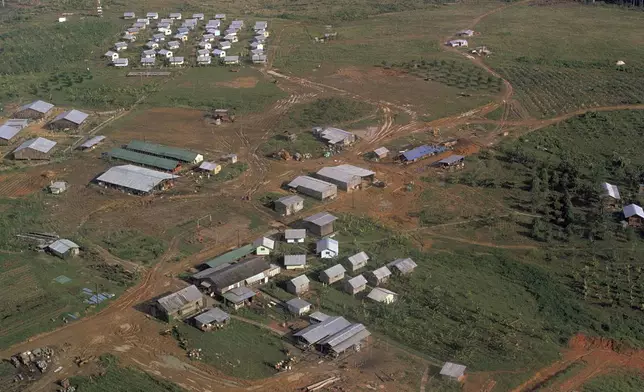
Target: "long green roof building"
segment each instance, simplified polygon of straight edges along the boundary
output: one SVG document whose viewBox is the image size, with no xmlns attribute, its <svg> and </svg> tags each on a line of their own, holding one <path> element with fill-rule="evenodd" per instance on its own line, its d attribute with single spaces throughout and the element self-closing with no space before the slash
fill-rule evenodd
<svg viewBox="0 0 644 392">
<path fill-rule="evenodd" d="M 106 153 L 106 155 L 113 159 L 116 159 L 134 163 L 144 166 L 156 168 L 168 171 L 176 171 L 180 166 L 180 161 L 154 156 L 120 148 L 114 148 Z"/>
<path fill-rule="evenodd" d="M 152 143 L 137 140 L 133 140 L 125 147 L 129 150 L 136 151 L 138 152 L 176 160 L 188 163 L 196 164 L 203 161 L 203 156 L 195 152 L 189 150 Z"/>
</svg>

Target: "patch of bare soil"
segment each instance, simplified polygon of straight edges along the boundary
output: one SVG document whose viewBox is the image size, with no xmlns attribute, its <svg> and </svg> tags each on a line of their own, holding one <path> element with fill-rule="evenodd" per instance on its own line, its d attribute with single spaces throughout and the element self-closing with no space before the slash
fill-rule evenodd
<svg viewBox="0 0 644 392">
<path fill-rule="evenodd" d="M 259 80 L 255 77 L 240 77 L 228 82 L 219 82 L 215 84 L 223 87 L 238 88 L 254 88 L 257 84 Z"/>
</svg>

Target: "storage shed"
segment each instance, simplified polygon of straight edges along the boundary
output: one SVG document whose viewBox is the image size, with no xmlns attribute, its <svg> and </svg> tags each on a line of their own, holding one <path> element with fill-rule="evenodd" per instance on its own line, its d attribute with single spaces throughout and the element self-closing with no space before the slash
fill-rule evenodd
<svg viewBox="0 0 644 392">
<path fill-rule="evenodd" d="M 328 284 L 332 284 L 341 280 L 344 279 L 345 274 L 346 270 L 341 264 L 337 264 L 325 270 L 320 273 L 320 279 L 323 283 Z"/>
<path fill-rule="evenodd" d="M 295 295 L 299 295 L 309 290 L 310 281 L 306 275 L 300 275 L 286 282 L 286 291 Z"/>
<path fill-rule="evenodd" d="M 303 243 L 306 237 L 306 230 L 304 229 L 288 229 L 286 230 L 285 231 L 284 238 L 286 239 L 287 243 Z"/>
<path fill-rule="evenodd" d="M 15 160 L 48 160 L 54 147 L 57 143 L 53 141 L 40 137 L 31 139 L 24 142 L 12 152 Z"/>
<path fill-rule="evenodd" d="M 345 146 L 349 145 L 353 143 L 357 140 L 356 136 L 352 133 L 344 130 L 332 127 L 314 127 L 312 131 L 314 135 L 323 140 L 330 145 L 337 146 Z"/>
<path fill-rule="evenodd" d="M 203 161 L 198 168 L 201 171 L 207 172 L 211 174 L 218 174 L 221 170 L 221 165 L 218 164 L 213 162 L 209 162 Z"/>
<path fill-rule="evenodd" d="M 631 204 L 623 207 L 623 213 L 626 220 L 629 226 L 634 227 L 642 227 L 644 223 L 644 211 L 641 206 L 635 204 Z"/>
<path fill-rule="evenodd" d="M 328 238 L 323 238 L 318 241 L 316 245 L 316 253 L 322 258 L 333 258 L 338 256 L 339 252 L 339 244 L 336 240 L 326 237 Z"/>
<path fill-rule="evenodd" d="M 253 242 L 253 246 L 255 247 L 255 253 L 258 255 L 268 255 L 274 250 L 275 246 L 275 241 L 269 238 L 265 237 L 261 237 Z"/>
<path fill-rule="evenodd" d="M 209 310 L 194 317 L 195 326 L 203 331 L 209 331 L 215 328 L 221 328 L 228 323 L 230 319 L 230 315 L 219 308 L 214 308 Z"/>
<path fill-rule="evenodd" d="M 48 245 L 47 249 L 53 254 L 61 258 L 73 257 L 79 255 L 80 246 L 73 242 L 67 239 L 60 239 Z"/>
<path fill-rule="evenodd" d="M 321 200 L 334 199 L 337 195 L 337 185 L 322 180 L 307 176 L 298 176 L 288 184 L 288 187 L 296 190 L 301 193 L 315 198 Z"/>
<path fill-rule="evenodd" d="M 84 150 L 90 150 L 94 149 L 97 145 L 104 141 L 106 137 L 101 135 L 97 135 L 99 136 L 94 136 L 88 139 L 83 143 L 79 146 L 79 149 Z"/>
<path fill-rule="evenodd" d="M 165 189 L 171 185 L 171 181 L 179 177 L 172 174 L 157 171 L 132 165 L 114 166 L 95 179 L 100 186 L 112 186 L 120 189 L 139 194 L 148 194 L 158 189 Z"/>
<path fill-rule="evenodd" d="M 168 322 L 170 322 L 176 319 L 183 319 L 201 311 L 204 307 L 205 303 L 204 297 L 195 285 L 191 285 L 174 293 L 161 298 L 157 300 L 157 307 L 160 317 Z"/>
<path fill-rule="evenodd" d="M 367 282 L 366 278 L 362 275 L 357 276 L 352 278 L 345 281 L 345 291 L 350 294 L 354 295 L 365 290 L 366 288 Z"/>
<path fill-rule="evenodd" d="M 367 274 L 367 278 L 370 284 L 374 286 L 377 286 L 384 283 L 388 281 L 391 276 L 391 271 L 386 267 L 388 266 L 383 266 Z"/>
<path fill-rule="evenodd" d="M 303 220 L 303 224 L 308 231 L 313 234 L 321 237 L 329 235 L 334 232 L 334 222 L 338 218 L 326 212 L 322 212 L 308 217 Z"/>
<path fill-rule="evenodd" d="M 38 100 L 21 107 L 14 114 L 14 118 L 27 119 L 39 119 L 43 118 L 49 114 L 54 107 L 54 105 L 40 100 Z"/>
<path fill-rule="evenodd" d="M 66 182 L 62 181 L 57 181 L 51 183 L 48 188 L 50 193 L 56 195 L 64 193 L 67 189 L 68 188 L 68 184 Z"/>
<path fill-rule="evenodd" d="M 309 312 L 310 312 L 312 305 L 308 302 L 299 298 L 293 298 L 285 303 L 286 307 L 289 312 L 298 316 L 301 316 Z"/>
<path fill-rule="evenodd" d="M 21 128 L 14 127 L 7 125 L 4 125 L 0 126 L 0 145 L 8 145 L 21 130 Z"/>
<path fill-rule="evenodd" d="M 278 198 L 274 203 L 274 208 L 276 212 L 282 216 L 288 216 L 296 213 L 304 208 L 304 200 L 301 196 L 294 195 Z"/>
<path fill-rule="evenodd" d="M 64 112 L 55 117 L 49 125 L 50 129 L 77 129 L 85 122 L 89 115 L 83 112 L 74 109 L 69 111 Z"/>
<path fill-rule="evenodd" d="M 387 267 L 391 270 L 395 271 L 402 275 L 406 275 L 411 273 L 418 265 L 410 258 L 401 258 L 387 264 Z"/>
<path fill-rule="evenodd" d="M 238 287 L 228 291 L 222 295 L 228 305 L 232 307 L 236 310 L 241 308 L 245 306 L 250 303 L 257 293 L 251 289 L 247 287 Z"/>
<path fill-rule="evenodd" d="M 369 256 L 363 251 L 360 252 L 349 257 L 348 258 L 348 267 L 350 271 L 354 272 L 366 266 L 369 259 Z"/>
<path fill-rule="evenodd" d="M 464 380 L 465 374 L 466 366 L 450 362 L 446 362 L 443 366 L 439 374 L 445 378 L 452 380 L 460 382 Z"/>
<path fill-rule="evenodd" d="M 286 270 L 304 269 L 306 266 L 306 254 L 298 254 L 296 255 L 284 255 L 284 265 Z"/>
<path fill-rule="evenodd" d="M 438 161 L 437 165 L 442 167 L 444 168 L 457 167 L 463 167 L 464 165 L 464 159 L 465 157 L 461 155 L 452 155 L 450 156 L 445 158 Z"/>
<path fill-rule="evenodd" d="M 376 302 L 388 304 L 395 302 L 397 298 L 397 294 L 392 291 L 382 288 L 376 287 L 367 295 L 367 299 L 368 298 Z"/>
<path fill-rule="evenodd" d="M 384 147 L 382 147 L 375 149 L 373 152 L 375 156 L 379 159 L 381 159 L 385 158 L 389 154 L 389 150 L 388 149 Z"/>
</svg>

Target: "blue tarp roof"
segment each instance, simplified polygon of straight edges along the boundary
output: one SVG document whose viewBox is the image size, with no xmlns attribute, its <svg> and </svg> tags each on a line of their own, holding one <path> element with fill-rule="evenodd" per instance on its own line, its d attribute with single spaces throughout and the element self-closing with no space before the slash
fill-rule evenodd
<svg viewBox="0 0 644 392">
<path fill-rule="evenodd" d="M 433 155 L 445 151 L 444 147 L 431 146 L 427 145 L 420 146 L 402 153 L 403 158 L 408 161 L 412 161 L 429 155 Z"/>
</svg>

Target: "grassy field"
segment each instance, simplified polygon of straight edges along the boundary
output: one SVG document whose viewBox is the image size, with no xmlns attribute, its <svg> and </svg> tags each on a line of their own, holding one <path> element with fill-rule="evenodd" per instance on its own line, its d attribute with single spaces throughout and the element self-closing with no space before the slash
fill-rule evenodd
<svg viewBox="0 0 644 392">
<path fill-rule="evenodd" d="M 101 364 L 105 371 L 104 374 L 96 376 L 83 376 L 73 377 L 70 381 L 72 386 L 75 386 L 79 391 L 92 392 L 108 392 L 123 391 L 142 392 L 147 391 L 170 392 L 181 392 L 184 390 L 175 384 L 169 382 L 149 375 L 136 369 L 120 366 L 116 357 L 109 355 L 105 355 L 101 357 Z"/>
<path fill-rule="evenodd" d="M 146 235 L 140 232 L 127 230 L 118 230 L 120 231 L 109 232 L 104 235 L 103 241 L 109 252 L 122 259 L 145 263 L 149 263 L 156 259 L 164 253 L 166 249 L 165 243 L 160 239 Z"/>
<path fill-rule="evenodd" d="M 584 392 L 608 392 L 612 391 L 627 392 L 634 392 L 644 390 L 644 379 L 640 374 L 630 373 L 623 373 L 619 373 L 600 376 L 584 385 L 581 391 Z"/>
<path fill-rule="evenodd" d="M 247 379 L 255 379 L 268 377 L 276 373 L 272 365 L 286 358 L 282 350 L 283 344 L 280 338 L 258 327 L 234 320 L 232 321 L 223 329 L 205 333 L 191 326 L 184 324 L 177 326 L 180 336 L 188 340 L 188 348 L 201 348 L 204 362 L 211 364 L 224 373 L 231 376 Z"/>
<path fill-rule="evenodd" d="M 476 28 L 482 35 L 470 38 L 470 46 L 486 45 L 493 53 L 486 61 L 512 83 L 518 99 L 531 114 L 540 117 L 548 117 L 586 107 L 640 103 L 644 100 L 642 79 L 638 75 L 638 70 L 644 62 L 644 51 L 638 43 L 643 30 L 644 14 L 611 7 L 587 7 L 577 3 L 567 3 L 556 6 L 537 6 L 523 5 L 511 7 L 485 18 Z M 615 63 L 619 60 L 626 61 L 626 67 L 616 67 Z"/>
</svg>

